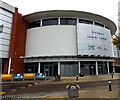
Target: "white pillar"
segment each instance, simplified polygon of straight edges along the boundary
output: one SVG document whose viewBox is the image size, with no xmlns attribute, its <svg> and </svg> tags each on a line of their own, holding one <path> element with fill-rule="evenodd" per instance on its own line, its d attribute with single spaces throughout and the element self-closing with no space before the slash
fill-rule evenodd
<svg viewBox="0 0 120 100">
<path fill-rule="evenodd" d="M 107 62 L 107 64 L 108 74 L 110 74 L 109 69 L 109 62 Z"/>
<path fill-rule="evenodd" d="M 58 25 L 60 25 L 60 18 L 58 18 Z"/>
<path fill-rule="evenodd" d="M 98 64 L 96 60 L 96 75 L 98 75 Z"/>
<path fill-rule="evenodd" d="M 81 73 L 80 64 L 80 60 L 78 63 L 79 71 L 79 73 Z"/>
<path fill-rule="evenodd" d="M 58 62 L 58 74 L 60 74 L 60 62 Z"/>
<path fill-rule="evenodd" d="M 10 74 L 11 64 L 11 58 L 9 58 L 9 62 L 8 69 L 8 74 Z"/>
<path fill-rule="evenodd" d="M 115 69 L 114 64 L 113 62 L 113 71 L 115 74 Z"/>
<path fill-rule="evenodd" d="M 38 73 L 40 73 L 40 67 L 41 65 L 39 61 L 38 68 Z"/>
</svg>

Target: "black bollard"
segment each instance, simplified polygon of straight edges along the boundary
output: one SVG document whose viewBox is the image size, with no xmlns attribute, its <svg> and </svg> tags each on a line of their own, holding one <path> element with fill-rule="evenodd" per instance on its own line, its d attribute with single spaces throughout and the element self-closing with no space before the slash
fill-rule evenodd
<svg viewBox="0 0 120 100">
<path fill-rule="evenodd" d="M 112 79 L 114 75 L 114 72 L 111 73 Z"/>
<path fill-rule="evenodd" d="M 111 82 L 112 81 L 108 80 L 109 90 L 110 91 L 112 91 Z"/>
<path fill-rule="evenodd" d="M 76 80 L 78 81 L 78 73 L 76 76 Z"/>
<path fill-rule="evenodd" d="M 111 74 L 112 76 L 113 79 L 113 74 Z"/>
</svg>

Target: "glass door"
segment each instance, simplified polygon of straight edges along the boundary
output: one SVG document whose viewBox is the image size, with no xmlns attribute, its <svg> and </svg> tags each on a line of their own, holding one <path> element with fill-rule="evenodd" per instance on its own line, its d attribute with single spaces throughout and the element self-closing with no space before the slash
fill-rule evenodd
<svg viewBox="0 0 120 100">
<path fill-rule="evenodd" d="M 98 74 L 103 74 L 103 70 L 102 65 L 98 65 Z"/>
<path fill-rule="evenodd" d="M 91 64 L 89 65 L 90 75 L 95 75 L 96 74 L 96 70 L 95 65 Z"/>
<path fill-rule="evenodd" d="M 44 68 L 44 73 L 47 75 L 45 76 L 49 76 L 49 66 L 45 65 Z"/>
</svg>

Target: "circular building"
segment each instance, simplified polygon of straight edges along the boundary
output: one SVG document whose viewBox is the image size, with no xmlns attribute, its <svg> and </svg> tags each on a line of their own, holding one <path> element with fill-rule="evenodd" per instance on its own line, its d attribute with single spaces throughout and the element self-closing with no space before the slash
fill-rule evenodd
<svg viewBox="0 0 120 100">
<path fill-rule="evenodd" d="M 29 23 L 29 27 L 27 31 L 26 47 L 25 56 L 25 60 L 24 60 L 26 67 L 26 72 L 31 73 L 46 73 L 47 76 L 53 76 L 56 74 L 60 74 L 63 76 L 74 76 L 82 72 L 85 75 L 92 75 L 107 74 L 113 72 L 114 52 L 113 47 L 112 40 L 111 36 L 116 32 L 116 25 L 110 20 L 102 16 L 95 14 L 87 12 L 78 11 L 64 10 L 53 10 L 51 11 L 46 11 L 38 12 L 23 16 L 24 20 L 25 18 Z"/>
</svg>

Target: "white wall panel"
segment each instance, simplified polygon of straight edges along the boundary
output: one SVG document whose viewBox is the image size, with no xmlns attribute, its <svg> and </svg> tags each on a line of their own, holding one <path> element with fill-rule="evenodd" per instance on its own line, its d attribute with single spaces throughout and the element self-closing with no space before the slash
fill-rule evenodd
<svg viewBox="0 0 120 100">
<path fill-rule="evenodd" d="M 0 24 L 10 28 L 12 27 L 12 24 L 4 21 L 0 20 Z"/>
<path fill-rule="evenodd" d="M 0 1 L 0 7 L 1 7 L 8 10 L 9 11 L 14 13 L 15 12 L 15 8 L 12 6 L 4 2 Z"/>
<path fill-rule="evenodd" d="M 0 35 L 0 39 L 1 38 L 9 39 L 10 40 L 11 35 L 3 33 L 1 33 Z"/>
<path fill-rule="evenodd" d="M 36 28 L 28 29 L 27 33 L 26 48 L 26 56 L 45 56 L 62 55 L 77 55 L 76 42 L 76 26 L 62 25 L 64 26 L 60 25 L 55 25 L 53 26 L 48 26 Z"/>
<path fill-rule="evenodd" d="M 4 15 L 0 14 L 0 19 L 8 22 L 12 23 L 12 18 L 9 17 Z"/>
<path fill-rule="evenodd" d="M 12 13 L 0 8 L 0 14 L 6 15 L 12 18 L 13 18 L 13 14 Z"/>
<path fill-rule="evenodd" d="M 6 27 L 3 27 L 3 32 L 11 34 L 11 29 Z"/>
<path fill-rule="evenodd" d="M 1 52 L 0 50 L 0 58 L 8 58 L 8 52 Z"/>
<path fill-rule="evenodd" d="M 1 45 L 0 46 L 0 50 L 7 51 L 9 51 L 9 46 Z"/>
<path fill-rule="evenodd" d="M 0 39 L 0 43 L 8 45 L 10 44 L 10 41 L 2 39 Z"/>
<path fill-rule="evenodd" d="M 0 25 L 3 25 L 3 31 L 4 32 L 0 33 L 0 51 L 1 49 L 0 53 L 0 57 L 4 58 L 8 58 L 8 55 L 10 42 L 11 33 L 13 20 L 13 15 L 15 11 L 15 8 L 6 3 L 0 1 Z M 6 52 L 7 50 L 8 52 Z M 1 45 L 2 44 L 4 45 Z"/>
</svg>

